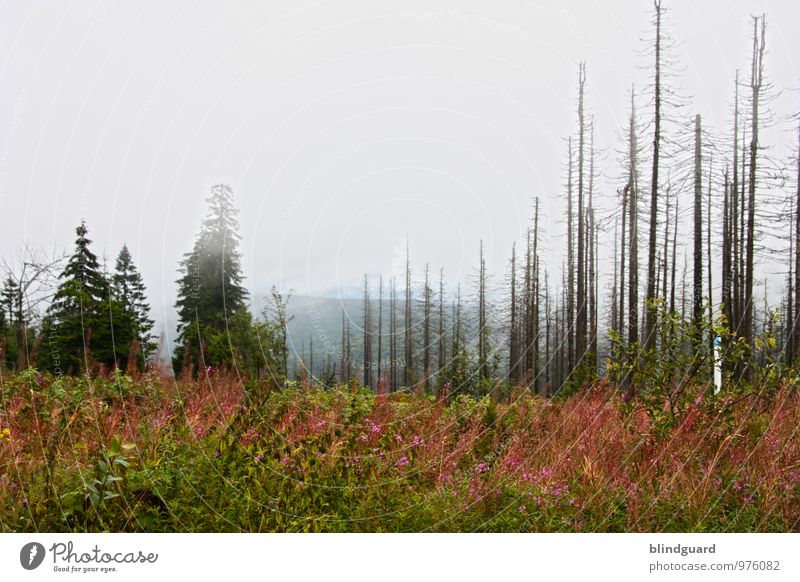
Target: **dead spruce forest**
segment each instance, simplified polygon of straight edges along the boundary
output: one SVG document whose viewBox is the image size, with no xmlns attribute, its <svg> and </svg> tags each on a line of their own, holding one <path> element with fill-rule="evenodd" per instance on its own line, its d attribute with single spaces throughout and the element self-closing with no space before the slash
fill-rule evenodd
<svg viewBox="0 0 800 582">
<path fill-rule="evenodd" d="M 556 264 L 540 244 L 549 227 L 534 196 L 528 231 L 510 250 L 506 272 L 487 273 L 483 242 L 476 246 L 474 278 L 453 284 L 435 264 L 412 270 L 414 248 L 407 248 L 405 273 L 400 277 L 363 276 L 363 297 L 337 301 L 324 333 L 303 319 L 310 311 L 294 308 L 292 294 L 274 287 L 257 313 L 242 273 L 236 194 L 226 184 L 213 187 L 195 240 L 177 268 L 177 333 L 156 335 L 145 283 L 127 246 L 107 265 L 93 251 L 89 223 L 76 224 L 74 247 L 61 254 L 30 247 L 5 254 L 0 307 L 0 531 L 799 531 L 800 527 L 800 397 L 797 386 L 800 357 L 800 111 L 774 111 L 776 88 L 769 80 L 769 21 L 753 16 L 748 59 L 730 81 L 729 127 L 711 129 L 679 89 L 684 65 L 677 59 L 661 0 L 654 1 L 646 54 L 650 83 L 629 89 L 629 115 L 613 147 L 601 153 L 595 142 L 586 64 L 575 67 L 574 132 L 565 138 L 562 226 L 566 231 Z M 794 136 L 792 149 L 781 151 L 767 140 L 777 128 Z M 612 192 L 597 188 L 600 172 L 616 180 Z"/>
</svg>

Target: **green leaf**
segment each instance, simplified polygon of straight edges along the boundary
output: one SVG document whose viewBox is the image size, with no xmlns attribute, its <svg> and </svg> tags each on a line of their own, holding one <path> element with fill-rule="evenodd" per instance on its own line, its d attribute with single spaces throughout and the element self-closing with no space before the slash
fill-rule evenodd
<svg viewBox="0 0 800 582">
<path fill-rule="evenodd" d="M 122 448 L 120 440 L 118 436 L 115 436 L 112 440 L 108 452 L 109 456 L 117 456 L 122 452 Z"/>
</svg>

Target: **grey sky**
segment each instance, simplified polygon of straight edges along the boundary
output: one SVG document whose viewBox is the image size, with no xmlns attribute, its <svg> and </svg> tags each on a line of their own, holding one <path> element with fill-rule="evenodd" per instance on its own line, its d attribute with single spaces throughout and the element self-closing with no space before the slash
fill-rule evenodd
<svg viewBox="0 0 800 582">
<path fill-rule="evenodd" d="M 362 273 L 397 272 L 407 234 L 417 265 L 444 266 L 449 281 L 466 280 L 476 263 L 479 239 L 486 240 L 489 269 L 499 276 L 505 270 L 512 241 L 521 239 L 531 214 L 531 196 L 541 195 L 544 228 L 554 236 L 561 232 L 564 137 L 574 130 L 577 62 L 587 60 L 589 105 L 596 119 L 596 143 L 607 152 L 600 165 L 608 174 L 597 184 L 601 207 L 614 192 L 616 131 L 625 124 L 630 83 L 645 84 L 641 38 L 649 33 L 650 1 L 483 2 L 455 1 L 387 3 L 370 1 L 170 2 L 5 2 L 0 11 L 0 248 L 6 256 L 27 241 L 38 245 L 71 247 L 76 224 L 85 216 L 98 252 L 112 258 L 126 241 L 146 279 L 159 320 L 174 300 L 175 265 L 190 247 L 211 185 L 223 181 L 233 186 L 240 209 L 247 285 L 259 291 L 274 283 L 304 293 L 329 293 L 358 285 Z M 773 108 L 780 114 L 798 110 L 798 73 L 800 5 L 794 1 L 666 1 L 691 104 L 718 132 L 727 124 L 735 68 L 748 68 L 751 13 L 767 12 L 768 75 L 783 94 Z M 784 157 L 792 136 L 776 131 L 765 139 Z M 561 250 L 555 238 L 545 242 L 551 267 L 559 268 Z"/>
</svg>

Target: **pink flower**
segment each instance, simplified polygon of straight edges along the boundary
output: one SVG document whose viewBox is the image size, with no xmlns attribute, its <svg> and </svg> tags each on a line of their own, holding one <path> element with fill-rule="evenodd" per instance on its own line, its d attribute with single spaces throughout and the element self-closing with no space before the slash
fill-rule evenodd
<svg viewBox="0 0 800 582">
<path fill-rule="evenodd" d="M 423 446 L 425 443 L 424 439 L 420 438 L 420 437 L 415 435 L 412 439 L 412 444 L 416 446 Z"/>
<path fill-rule="evenodd" d="M 365 421 L 366 425 L 370 427 L 370 431 L 377 434 L 381 432 L 381 427 L 368 418 L 366 418 Z"/>
<path fill-rule="evenodd" d="M 475 472 L 479 474 L 485 473 L 489 471 L 490 469 L 489 465 L 483 462 L 480 462 L 475 468 Z"/>
<path fill-rule="evenodd" d="M 396 434 L 395 437 L 396 441 L 401 442 L 403 441 L 403 439 L 402 435 L 398 434 Z"/>
<path fill-rule="evenodd" d="M 403 456 L 399 458 L 395 464 L 395 467 L 401 468 L 406 466 L 409 464 L 409 460 L 407 456 L 403 454 Z"/>
<path fill-rule="evenodd" d="M 437 477 L 437 482 L 440 483 L 446 484 L 451 482 L 452 480 L 452 475 L 447 472 L 443 472 L 445 473 L 440 473 Z"/>
<path fill-rule="evenodd" d="M 248 445 L 252 443 L 255 439 L 262 436 L 261 433 L 257 432 L 256 429 L 250 429 L 243 435 L 242 440 L 244 445 Z"/>
</svg>

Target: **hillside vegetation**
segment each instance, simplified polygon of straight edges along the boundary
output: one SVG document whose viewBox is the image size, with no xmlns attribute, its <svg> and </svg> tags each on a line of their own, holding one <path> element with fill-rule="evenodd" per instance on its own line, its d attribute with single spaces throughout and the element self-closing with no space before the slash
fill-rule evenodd
<svg viewBox="0 0 800 582">
<path fill-rule="evenodd" d="M 260 383 L 241 384 L 235 375 L 209 370 L 201 379 L 171 379 L 150 373 L 134 378 L 117 373 L 92 379 L 44 376 L 32 369 L 3 379 L 0 421 L 0 531 L 558 531 L 800 531 L 800 409 L 797 391 L 784 387 L 771 394 L 699 395 L 674 418 L 644 405 L 625 405 L 618 390 L 600 382 L 566 399 L 546 399 L 520 388 L 503 402 L 453 395 L 437 398 L 402 392 L 378 395 L 355 384 L 328 390 L 299 386 L 270 390 Z"/>
</svg>

